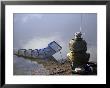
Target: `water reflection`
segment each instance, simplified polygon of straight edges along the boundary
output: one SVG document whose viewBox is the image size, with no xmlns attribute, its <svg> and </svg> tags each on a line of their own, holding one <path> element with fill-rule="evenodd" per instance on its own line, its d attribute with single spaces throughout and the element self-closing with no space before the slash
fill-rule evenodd
<svg viewBox="0 0 110 88">
<path fill-rule="evenodd" d="M 14 63 L 13 66 L 13 74 L 16 75 L 48 75 L 49 73 L 49 71 L 44 68 L 42 64 L 39 64 L 36 62 L 22 58 L 23 57 L 18 57 L 15 55 L 14 54 L 13 63 Z"/>
</svg>

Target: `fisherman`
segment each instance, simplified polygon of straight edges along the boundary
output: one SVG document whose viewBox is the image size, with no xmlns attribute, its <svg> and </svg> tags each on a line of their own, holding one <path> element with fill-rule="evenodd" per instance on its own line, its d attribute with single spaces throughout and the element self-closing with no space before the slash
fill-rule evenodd
<svg viewBox="0 0 110 88">
<path fill-rule="evenodd" d="M 76 68 L 80 68 L 80 71 L 85 70 L 81 67 L 88 62 L 90 57 L 90 54 L 85 52 L 87 51 L 87 44 L 85 40 L 83 40 L 82 36 L 81 38 L 82 34 L 81 32 L 76 32 L 75 34 L 75 38 L 71 40 L 70 39 L 69 45 L 69 49 L 70 51 L 67 55 L 68 58 L 71 63 L 72 71 L 73 73 L 76 72 Z"/>
</svg>

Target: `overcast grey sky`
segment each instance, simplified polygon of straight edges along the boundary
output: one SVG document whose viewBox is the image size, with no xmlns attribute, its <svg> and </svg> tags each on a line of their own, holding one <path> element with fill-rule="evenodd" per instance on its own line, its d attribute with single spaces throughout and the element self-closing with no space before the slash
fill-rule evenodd
<svg viewBox="0 0 110 88">
<path fill-rule="evenodd" d="M 31 49 L 29 48 L 36 49 L 45 48 L 51 41 L 55 41 L 59 43 L 62 47 L 63 48 L 61 51 L 64 59 L 65 57 L 66 59 L 66 55 L 68 51 L 69 53 L 68 45 L 69 41 L 73 38 L 74 38 L 74 33 L 80 31 L 81 19 L 81 15 L 82 15 L 82 33 L 86 34 L 84 35 L 83 36 L 86 41 L 87 41 L 88 47 L 88 51 L 91 55 L 91 60 L 92 60 L 96 61 L 97 55 L 97 14 L 93 13 L 83 13 L 83 14 L 70 13 L 56 14 L 58 13 L 52 14 L 48 14 L 44 13 L 42 14 L 38 13 L 30 14 L 23 14 L 15 13 L 14 16 L 14 48 L 22 48 Z M 60 59 L 60 55 L 61 54 L 57 53 L 53 56 L 57 59 Z"/>
</svg>

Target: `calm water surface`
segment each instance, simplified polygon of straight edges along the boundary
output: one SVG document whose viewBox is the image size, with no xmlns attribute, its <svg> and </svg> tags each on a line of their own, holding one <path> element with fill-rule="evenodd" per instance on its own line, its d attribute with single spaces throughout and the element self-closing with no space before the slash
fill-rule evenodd
<svg viewBox="0 0 110 88">
<path fill-rule="evenodd" d="M 13 63 L 14 63 L 13 66 L 13 74 L 16 75 L 48 75 L 49 73 L 43 66 L 42 64 L 39 64 L 36 62 L 22 58 L 23 57 L 17 57 L 15 54 L 14 56 L 13 60 L 14 58 Z"/>
</svg>

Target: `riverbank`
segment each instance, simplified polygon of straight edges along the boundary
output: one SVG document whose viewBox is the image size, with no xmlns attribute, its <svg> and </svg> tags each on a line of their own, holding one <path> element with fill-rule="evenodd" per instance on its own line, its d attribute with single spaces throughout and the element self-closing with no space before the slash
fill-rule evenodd
<svg viewBox="0 0 110 88">
<path fill-rule="evenodd" d="M 53 56 L 48 58 L 42 59 L 43 58 L 38 58 L 26 57 L 17 55 L 15 56 L 19 58 L 16 59 L 18 59 L 22 57 L 24 60 L 29 61 L 31 62 L 29 63 L 33 63 L 37 65 L 37 67 L 38 67 L 40 68 L 33 67 L 33 64 L 31 67 L 32 69 L 30 75 L 73 75 L 72 72 L 72 71 L 71 67 L 70 62 L 65 59 L 65 61 L 61 62 L 56 60 Z M 96 72 L 94 72 L 91 74 L 91 73 L 87 75 L 89 75 L 96 75 Z M 29 67 L 28 65 L 27 63 L 27 67 Z M 28 69 L 30 68 L 26 68 Z"/>
<path fill-rule="evenodd" d="M 43 65 L 43 66 L 49 73 L 49 75 L 72 75 L 71 71 L 72 73 L 71 67 L 69 62 L 61 63 L 58 61 L 52 56 L 52 57 L 45 59 L 37 58 L 27 57 L 23 57 L 25 61 L 26 60 L 30 60 L 31 62 L 35 62 L 39 64 L 39 65 Z M 31 74 L 32 75 L 36 75 L 36 71 L 37 73 L 36 69 L 34 69 Z M 17 59 L 21 58 L 22 56 L 17 55 L 18 58 Z M 39 69 L 40 69 L 40 68 L 39 67 Z M 41 75 L 42 75 L 42 74 L 41 73 Z M 46 75 L 46 74 L 45 73 L 45 75 Z"/>
</svg>

